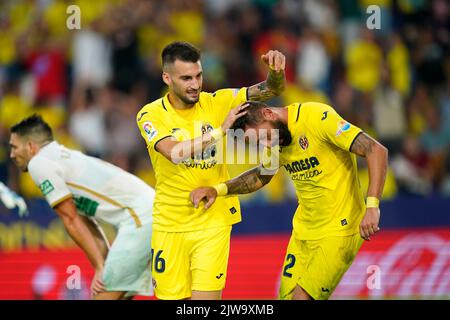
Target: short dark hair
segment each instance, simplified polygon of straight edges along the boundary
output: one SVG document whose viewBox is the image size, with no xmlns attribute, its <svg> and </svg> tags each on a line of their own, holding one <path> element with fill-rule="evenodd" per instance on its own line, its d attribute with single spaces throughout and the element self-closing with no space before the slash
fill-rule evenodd
<svg viewBox="0 0 450 320">
<path fill-rule="evenodd" d="M 245 103 L 250 105 L 247 109 L 247 114 L 239 118 L 232 124 L 231 129 L 235 130 L 240 129 L 244 130 L 248 126 L 254 126 L 258 124 L 263 120 L 262 109 L 270 107 L 268 105 L 262 102 L 256 101 L 246 101 Z"/>
<path fill-rule="evenodd" d="M 186 62 L 192 62 L 194 63 L 200 60 L 201 54 L 200 50 L 196 47 L 188 42 L 180 41 L 176 41 L 171 43 L 164 48 L 162 52 L 162 63 L 163 67 L 169 63 L 174 63 L 176 59 Z"/>
<path fill-rule="evenodd" d="M 28 136 L 38 138 L 43 142 L 48 141 L 53 141 L 53 135 L 52 130 L 48 124 L 43 120 L 41 116 L 37 114 L 33 114 L 33 115 L 29 117 L 24 119 L 15 125 L 10 129 L 11 133 L 17 134 L 22 137 Z"/>
</svg>

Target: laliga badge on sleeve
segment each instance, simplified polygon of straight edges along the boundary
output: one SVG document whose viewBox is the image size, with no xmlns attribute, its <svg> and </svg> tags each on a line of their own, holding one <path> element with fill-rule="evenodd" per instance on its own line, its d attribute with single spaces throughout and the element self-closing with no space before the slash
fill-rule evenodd
<svg viewBox="0 0 450 320">
<path fill-rule="evenodd" d="M 338 129 L 336 133 L 336 137 L 338 137 L 344 132 L 348 131 L 350 128 L 350 123 L 344 120 L 340 120 L 338 123 Z"/>
<path fill-rule="evenodd" d="M 145 132 L 147 136 L 147 138 L 149 142 L 153 140 L 153 139 L 157 134 L 158 133 L 156 129 L 152 124 L 151 122 L 147 122 L 143 123 L 143 129 Z"/>
</svg>

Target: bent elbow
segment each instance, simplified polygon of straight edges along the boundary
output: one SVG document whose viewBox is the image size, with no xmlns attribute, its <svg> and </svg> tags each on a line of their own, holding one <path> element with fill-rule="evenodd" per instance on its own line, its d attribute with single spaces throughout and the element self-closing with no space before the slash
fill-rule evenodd
<svg viewBox="0 0 450 320">
<path fill-rule="evenodd" d="M 181 158 L 177 157 L 173 157 L 168 159 L 173 163 L 171 164 L 178 165 L 184 160 Z"/>
<path fill-rule="evenodd" d="M 184 143 L 179 142 L 174 145 L 170 148 L 167 148 L 163 153 L 166 159 L 167 159 L 171 162 L 176 165 L 180 164 L 191 156 L 190 152 L 189 145 L 188 146 Z"/>
<path fill-rule="evenodd" d="M 179 155 L 179 154 L 174 153 L 165 157 L 173 164 L 176 165 L 182 164 L 181 163 L 188 158 L 188 156 Z"/>
<path fill-rule="evenodd" d="M 165 158 L 173 164 L 177 165 L 181 163 L 183 161 L 182 157 L 181 157 L 174 152 L 160 152 L 163 156 Z"/>
</svg>

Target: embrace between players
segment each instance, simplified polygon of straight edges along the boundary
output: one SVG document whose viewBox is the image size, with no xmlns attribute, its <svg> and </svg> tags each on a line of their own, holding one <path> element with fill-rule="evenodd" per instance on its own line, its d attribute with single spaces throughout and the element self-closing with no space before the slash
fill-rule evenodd
<svg viewBox="0 0 450 320">
<path fill-rule="evenodd" d="M 96 271 L 91 287 L 94 299 L 123 299 L 138 294 L 152 294 L 152 277 L 156 297 L 160 299 L 220 299 L 226 282 L 230 240 L 232 225 L 241 221 L 240 207 L 237 195 L 256 191 L 266 185 L 282 165 L 290 173 L 298 198 L 298 206 L 293 219 L 293 230 L 286 253 L 279 295 L 279 299 L 328 299 L 351 264 L 363 242 L 379 231 L 380 212 L 378 207 L 387 170 L 387 149 L 360 129 L 341 118 L 331 106 L 315 102 L 295 103 L 285 107 L 270 107 L 262 102 L 280 94 L 285 86 L 285 57 L 281 52 L 271 50 L 260 58 L 269 68 L 267 79 L 255 85 L 238 89 L 222 89 L 212 93 L 202 92 L 202 69 L 199 50 L 187 42 L 173 42 L 162 51 L 163 80 L 169 89 L 165 96 L 146 105 L 137 113 L 137 124 L 146 143 L 156 177 L 155 191 L 139 179 L 112 165 L 65 148 L 54 141 L 49 127 L 40 117 L 34 116 L 24 120 L 11 129 L 11 157 L 21 170 L 28 171 L 49 202 L 62 219 L 68 232 L 86 254 Z M 232 179 L 228 175 L 226 164 L 216 160 L 219 150 L 214 146 L 231 130 L 255 136 L 254 142 L 270 150 L 270 159 Z M 356 154 L 366 159 L 369 171 L 369 186 L 365 200 L 357 176 Z M 118 230 L 118 235 L 110 247 L 95 219 L 113 224 Z"/>
</svg>

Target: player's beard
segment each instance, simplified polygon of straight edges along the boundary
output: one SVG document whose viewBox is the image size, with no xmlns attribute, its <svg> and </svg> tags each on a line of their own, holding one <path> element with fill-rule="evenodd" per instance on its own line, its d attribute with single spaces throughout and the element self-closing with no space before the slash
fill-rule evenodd
<svg viewBox="0 0 450 320">
<path fill-rule="evenodd" d="M 279 135 L 279 145 L 282 146 L 287 146 L 291 144 L 292 140 L 292 136 L 289 130 L 287 125 L 280 120 L 275 120 L 274 122 L 273 120 L 274 128 L 274 129 L 278 129 Z"/>
<path fill-rule="evenodd" d="M 28 172 L 28 163 L 24 164 L 25 165 L 20 165 L 20 162 L 18 160 L 14 160 L 14 158 L 12 161 L 21 172 Z"/>
<path fill-rule="evenodd" d="M 20 171 L 25 172 L 25 173 L 28 172 L 28 164 L 27 164 L 23 166 L 19 166 L 21 167 L 18 166 L 18 167 Z"/>
<path fill-rule="evenodd" d="M 28 172 L 28 165 L 24 166 L 20 166 L 16 164 L 17 168 L 22 172 L 26 172 L 24 173 Z"/>
<path fill-rule="evenodd" d="M 196 98 L 189 98 L 189 95 L 188 97 L 187 92 L 181 92 L 177 90 L 174 90 L 174 92 L 177 96 L 183 103 L 187 105 L 191 105 L 197 103 L 199 100 L 201 88 L 198 91 L 198 94 Z"/>
</svg>

